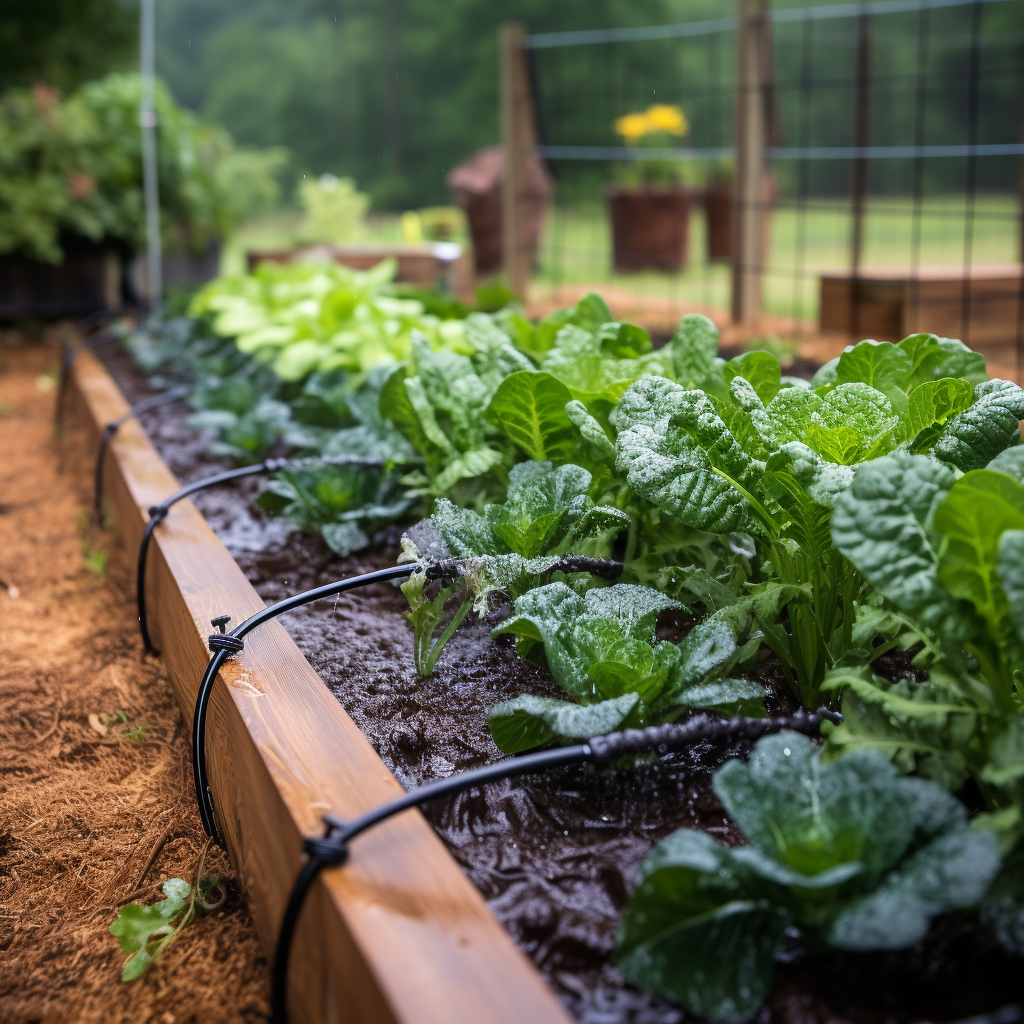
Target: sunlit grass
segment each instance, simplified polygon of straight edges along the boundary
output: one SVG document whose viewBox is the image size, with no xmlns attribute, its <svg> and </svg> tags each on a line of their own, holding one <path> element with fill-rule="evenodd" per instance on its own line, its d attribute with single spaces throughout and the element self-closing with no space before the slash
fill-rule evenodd
<svg viewBox="0 0 1024 1024">
<path fill-rule="evenodd" d="M 689 264 L 681 273 L 649 272 L 624 275 L 612 273 L 610 226 L 603 207 L 596 205 L 552 208 L 547 220 L 535 286 L 542 292 L 558 285 L 589 284 L 612 286 L 639 295 L 723 308 L 729 305 L 730 269 L 726 264 L 708 264 L 705 258 L 704 213 L 697 208 L 690 214 Z M 768 313 L 810 319 L 817 317 L 818 277 L 824 271 L 846 269 L 850 258 L 850 210 L 846 202 L 814 200 L 802 208 L 782 203 L 771 214 L 771 243 L 765 282 L 765 308 Z M 963 197 L 928 200 L 916 217 L 910 199 L 871 199 L 866 212 L 863 265 L 911 269 L 912 263 L 963 265 L 965 252 L 965 211 Z M 970 258 L 973 263 L 1011 262 L 1017 258 L 1019 222 L 1016 200 L 1011 196 L 981 196 L 976 200 Z"/>
</svg>

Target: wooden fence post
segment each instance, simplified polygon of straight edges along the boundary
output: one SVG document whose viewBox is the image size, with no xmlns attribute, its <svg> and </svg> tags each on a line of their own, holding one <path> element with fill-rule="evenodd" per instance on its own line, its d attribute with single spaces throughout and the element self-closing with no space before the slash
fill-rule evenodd
<svg viewBox="0 0 1024 1024">
<path fill-rule="evenodd" d="M 734 193 L 732 291 L 731 309 L 734 322 L 751 322 L 759 319 L 762 311 L 762 278 L 763 274 L 766 189 L 765 147 L 768 141 L 768 106 L 766 92 L 770 78 L 770 57 L 766 0 L 737 0 L 737 17 L 736 167 Z"/>
<path fill-rule="evenodd" d="M 526 190 L 527 159 L 536 144 L 532 95 L 524 48 L 525 31 L 523 25 L 514 23 L 501 26 L 499 37 L 500 57 L 499 62 L 502 142 L 503 148 L 502 211 L 502 234 L 503 266 L 507 285 L 516 296 L 525 301 L 529 282 L 531 253 L 527 233 Z"/>
</svg>

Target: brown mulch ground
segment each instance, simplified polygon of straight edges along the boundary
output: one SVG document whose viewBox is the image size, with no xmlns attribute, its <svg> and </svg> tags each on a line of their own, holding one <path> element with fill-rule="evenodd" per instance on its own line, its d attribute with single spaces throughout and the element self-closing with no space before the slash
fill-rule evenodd
<svg viewBox="0 0 1024 1024">
<path fill-rule="evenodd" d="M 195 808 L 185 726 L 159 660 L 142 658 L 131 588 L 123 566 L 105 563 L 104 535 L 87 521 L 89 473 L 76 438 L 53 439 L 55 347 L 38 344 L 0 350 L 0 753 L 0 1023 L 89 1021 L 176 1024 L 265 1020 L 269 1010 L 268 971 L 235 875 L 222 851 L 210 849 L 205 869 L 218 875 L 228 895 L 222 909 L 188 926 L 143 979 L 126 985 L 119 980 L 123 956 L 108 929 L 124 903 L 155 901 L 161 882 L 174 876 L 192 880 L 206 841 Z"/>
</svg>

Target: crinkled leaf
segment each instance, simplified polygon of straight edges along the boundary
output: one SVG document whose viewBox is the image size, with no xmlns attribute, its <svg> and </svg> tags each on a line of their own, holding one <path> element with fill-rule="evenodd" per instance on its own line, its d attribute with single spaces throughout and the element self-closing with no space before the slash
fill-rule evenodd
<svg viewBox="0 0 1024 1024">
<path fill-rule="evenodd" d="M 488 723 L 495 741 L 499 748 L 507 753 L 516 753 L 536 747 L 555 739 L 587 739 L 615 731 L 623 727 L 639 700 L 636 693 L 626 693 L 618 697 L 587 706 L 526 694 L 495 706 L 488 714 Z"/>
<path fill-rule="evenodd" d="M 493 631 L 494 635 L 513 634 L 521 654 L 525 655 L 538 640 L 543 642 L 546 661 L 556 681 L 580 703 L 591 704 L 622 693 L 624 686 L 650 700 L 659 694 L 679 653 L 675 647 L 665 641 L 655 642 L 655 620 L 660 612 L 671 609 L 684 610 L 685 606 L 649 588 L 625 584 L 589 590 L 582 597 L 563 583 L 553 583 L 528 592 L 515 601 L 515 614 Z"/>
<path fill-rule="evenodd" d="M 606 463 L 613 466 L 615 461 L 615 447 L 598 420 L 588 412 L 585 405 L 576 399 L 566 403 L 564 410 L 566 415 L 578 430 L 583 443 L 583 453 L 589 461 Z"/>
<path fill-rule="evenodd" d="M 715 774 L 714 790 L 752 845 L 779 863 L 803 875 L 814 876 L 843 864 L 859 862 L 864 868 L 864 884 L 880 877 L 916 847 L 953 827 L 966 827 L 966 813 L 957 800 L 935 784 L 925 780 L 900 777 L 894 767 L 874 750 L 857 750 L 830 764 L 821 764 L 821 750 L 799 733 L 785 732 L 760 740 L 748 762 L 730 761 Z"/>
<path fill-rule="evenodd" d="M 1009 381 L 995 379 L 976 385 L 974 390 L 975 400 L 973 404 L 947 421 L 933 448 L 935 456 L 965 472 L 983 467 L 1004 449 L 1020 442 L 1019 422 L 1024 416 L 1024 390 Z"/>
<path fill-rule="evenodd" d="M 901 610 L 945 638 L 961 641 L 970 635 L 975 627 L 969 606 L 948 593 L 938 580 L 939 538 L 932 525 L 936 509 L 954 485 L 954 472 L 931 458 L 901 454 L 879 459 L 859 467 L 849 489 L 838 497 L 830 528 L 836 546 L 881 594 Z"/>
<path fill-rule="evenodd" d="M 915 446 L 931 439 L 920 437 L 923 433 L 943 424 L 951 417 L 967 409 L 974 400 L 974 389 L 968 381 L 957 378 L 945 378 L 923 383 L 910 394 L 907 415 L 907 438 L 915 441 Z"/>
<path fill-rule="evenodd" d="M 626 474 L 630 488 L 679 522 L 705 531 L 722 532 L 745 529 L 753 522 L 747 499 L 734 483 L 746 488 L 754 487 L 764 467 L 746 453 L 727 428 L 708 398 L 701 391 L 689 391 L 661 377 L 647 377 L 635 383 L 623 396 L 615 412 L 617 468 Z"/>
<path fill-rule="evenodd" d="M 675 334 L 666 346 L 671 354 L 675 380 L 686 388 L 698 388 L 706 378 L 717 356 L 719 333 L 717 327 L 708 318 L 698 314 L 688 314 L 682 318 Z"/>
<path fill-rule="evenodd" d="M 837 384 L 850 383 L 864 383 L 882 393 L 897 407 L 904 407 L 907 400 L 905 392 L 906 383 L 913 367 L 912 357 L 906 350 L 891 343 L 867 340 L 845 350 L 838 360 L 835 370 L 835 380 Z"/>
</svg>

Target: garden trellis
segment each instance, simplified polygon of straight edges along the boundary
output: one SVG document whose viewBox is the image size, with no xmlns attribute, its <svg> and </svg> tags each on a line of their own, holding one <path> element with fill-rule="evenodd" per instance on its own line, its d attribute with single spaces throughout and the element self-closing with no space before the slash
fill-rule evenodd
<svg viewBox="0 0 1024 1024">
<path fill-rule="evenodd" d="M 756 321 L 762 313 L 786 319 L 792 331 L 807 331 L 816 315 L 823 329 L 899 340 L 921 319 L 1006 361 L 1022 331 L 1020 196 L 1024 155 L 1019 97 L 1024 94 L 1024 6 L 1017 0 L 902 0 L 767 10 L 758 0 L 742 0 L 736 17 L 650 27 L 549 33 L 522 36 L 523 68 L 535 104 L 534 121 L 517 140 L 507 135 L 525 120 L 506 114 L 506 154 L 515 154 L 520 140 L 548 162 L 559 180 L 559 190 L 536 270 L 535 287 L 558 293 L 567 286 L 601 280 L 632 294 L 636 305 L 719 308 L 731 305 L 734 321 Z M 735 164 L 731 271 L 697 255 L 699 234 L 689 246 L 692 266 L 680 272 L 608 277 L 608 233 L 602 217 L 580 200 L 608 176 L 607 169 L 641 159 L 674 161 L 699 181 L 724 164 Z M 681 145 L 660 150 L 613 144 L 612 121 L 651 103 L 680 105 L 692 129 Z"/>
</svg>

